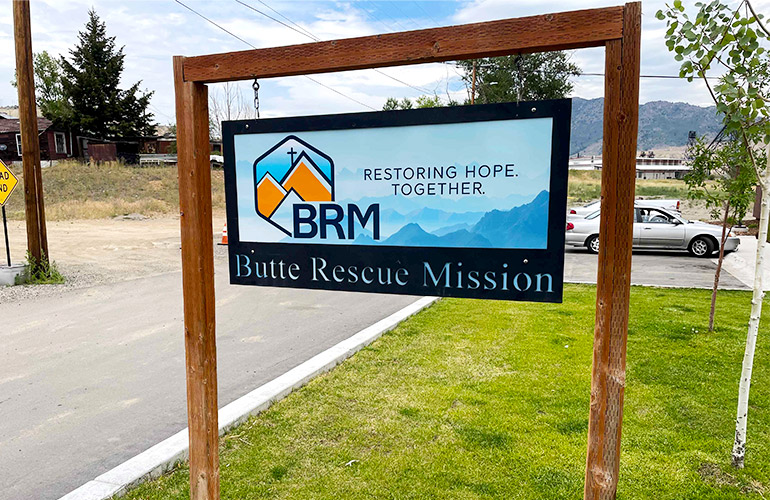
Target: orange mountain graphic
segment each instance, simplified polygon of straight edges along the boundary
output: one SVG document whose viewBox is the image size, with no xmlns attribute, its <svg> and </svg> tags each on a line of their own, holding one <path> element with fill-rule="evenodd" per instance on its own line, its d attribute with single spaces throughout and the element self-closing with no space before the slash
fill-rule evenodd
<svg viewBox="0 0 770 500">
<path fill-rule="evenodd" d="M 287 190 L 283 188 L 279 182 L 275 180 L 269 172 L 267 172 L 257 186 L 257 205 L 260 213 L 269 218 L 287 194 Z"/>
<path fill-rule="evenodd" d="M 259 212 L 265 217 L 270 218 L 277 208 L 292 189 L 304 201 L 332 201 L 332 189 L 329 182 L 310 158 L 303 151 L 299 156 L 293 166 L 285 176 L 280 184 L 269 172 L 264 175 L 257 185 L 257 204 Z"/>
</svg>

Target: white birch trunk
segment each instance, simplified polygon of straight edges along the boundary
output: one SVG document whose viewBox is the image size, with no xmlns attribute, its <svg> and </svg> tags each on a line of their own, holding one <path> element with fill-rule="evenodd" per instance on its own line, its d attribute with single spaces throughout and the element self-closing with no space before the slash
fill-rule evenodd
<svg viewBox="0 0 770 500">
<path fill-rule="evenodd" d="M 764 250 L 767 242 L 768 220 L 770 213 L 770 144 L 765 146 L 768 157 L 768 163 L 764 172 L 758 172 L 758 176 L 762 190 L 761 210 L 754 278 L 752 304 L 739 389 L 739 395 L 736 420 L 735 438 L 732 453 L 732 464 L 737 468 L 743 468 L 745 460 L 748 405 L 754 356 L 764 296 L 763 286 Z"/>
</svg>

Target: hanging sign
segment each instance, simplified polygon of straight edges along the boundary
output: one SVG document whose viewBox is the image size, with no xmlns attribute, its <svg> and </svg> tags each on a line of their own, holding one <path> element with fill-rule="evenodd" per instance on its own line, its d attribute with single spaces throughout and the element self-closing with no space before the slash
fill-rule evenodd
<svg viewBox="0 0 770 500">
<path fill-rule="evenodd" d="M 559 302 L 562 296 L 569 132 L 571 100 L 548 101 L 226 122 L 223 126 L 230 278 L 232 284 L 239 284 L 384 293 Z"/>
<path fill-rule="evenodd" d="M 0 206 L 6 205 L 5 204 L 18 183 L 18 179 L 8 167 L 0 160 Z"/>
</svg>

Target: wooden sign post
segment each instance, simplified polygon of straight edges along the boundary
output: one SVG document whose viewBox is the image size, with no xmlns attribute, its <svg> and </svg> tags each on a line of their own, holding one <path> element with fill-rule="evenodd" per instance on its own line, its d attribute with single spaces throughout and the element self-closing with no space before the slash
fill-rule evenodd
<svg viewBox="0 0 770 500">
<path fill-rule="evenodd" d="M 13 8 L 16 66 L 19 106 L 19 112 L 25 200 L 25 214 L 28 249 L 30 255 L 35 261 L 33 265 L 38 265 L 48 258 L 48 251 L 43 194 L 34 79 L 34 70 L 31 33 L 29 0 L 13 0 Z"/>
<path fill-rule="evenodd" d="M 614 499 L 618 481 L 629 301 L 640 60 L 641 2 L 621 6 L 552 14 L 449 27 L 186 58 L 174 57 L 177 120 L 188 408 L 190 435 L 190 476 L 191 498 L 198 500 L 219 500 L 219 485 L 213 239 L 211 216 L 211 181 L 209 159 L 209 131 L 206 83 L 310 74 L 602 46 L 606 53 L 601 222 L 594 348 L 584 499 Z"/>
</svg>

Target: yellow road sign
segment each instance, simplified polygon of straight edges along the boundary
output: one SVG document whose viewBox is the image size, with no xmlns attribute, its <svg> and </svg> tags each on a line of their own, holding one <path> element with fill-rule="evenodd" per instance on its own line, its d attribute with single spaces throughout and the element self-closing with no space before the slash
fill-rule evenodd
<svg viewBox="0 0 770 500">
<path fill-rule="evenodd" d="M 0 206 L 4 205 L 18 183 L 18 179 L 0 159 Z"/>
</svg>

